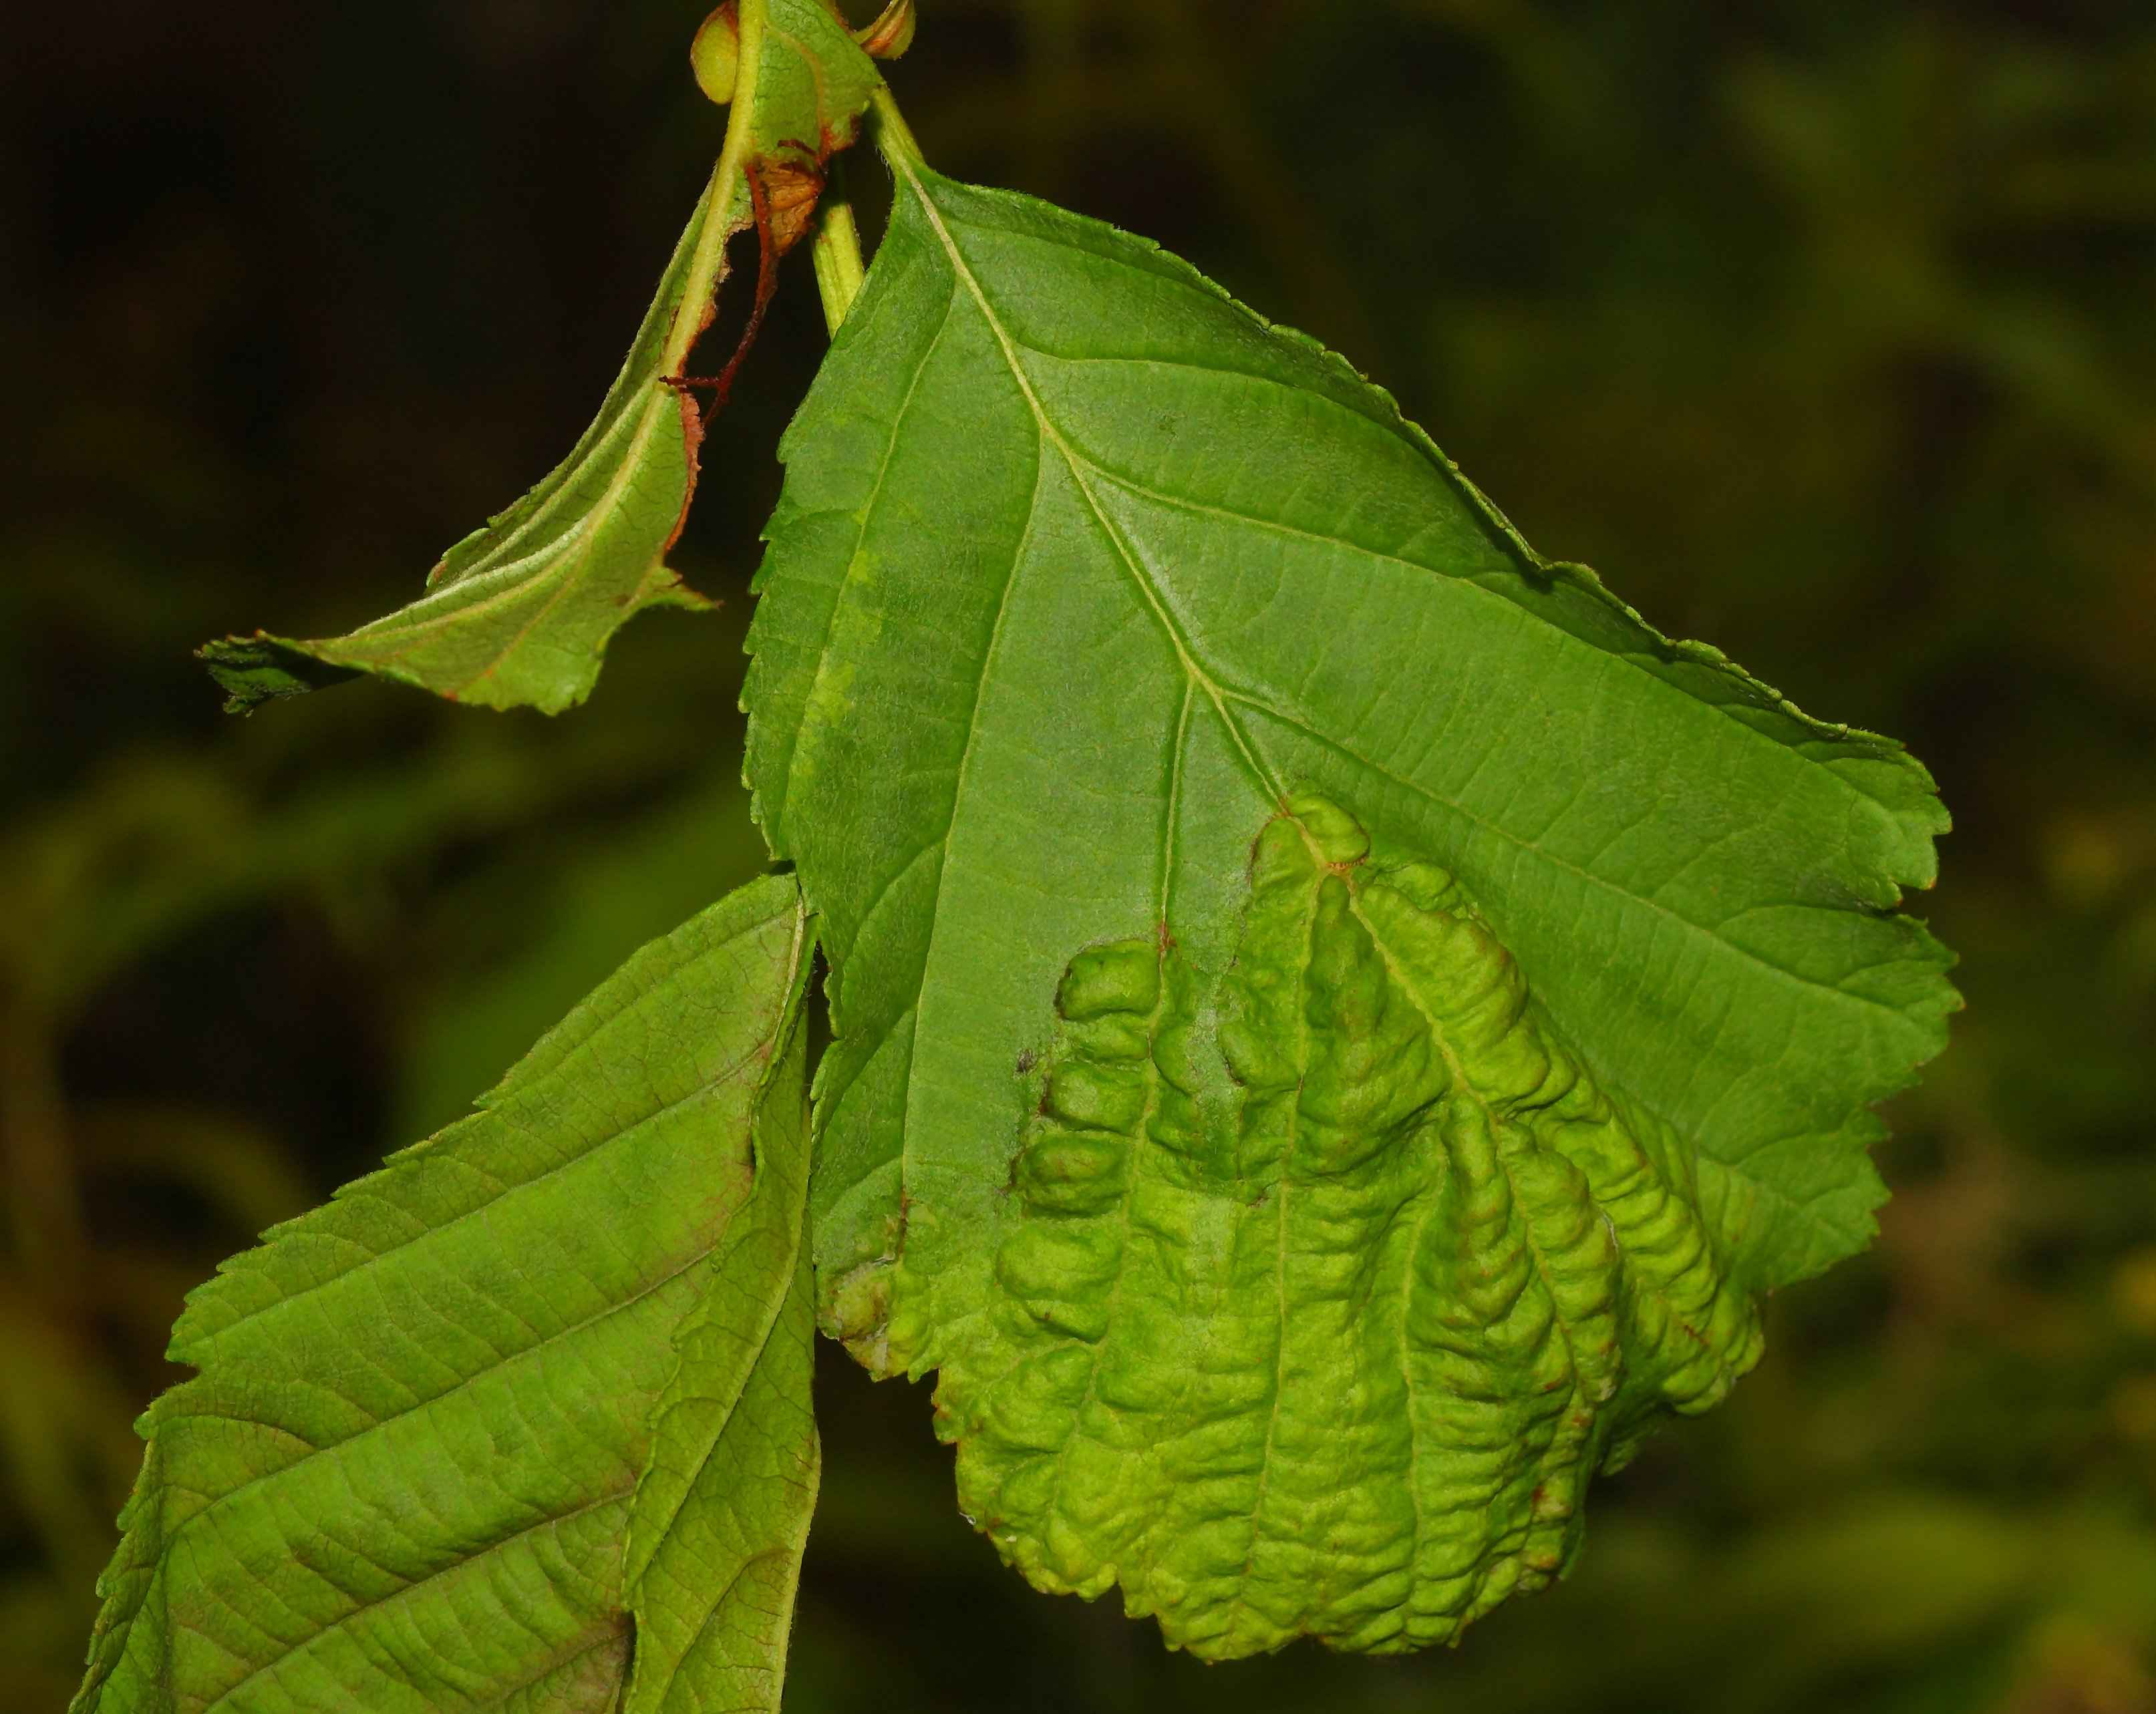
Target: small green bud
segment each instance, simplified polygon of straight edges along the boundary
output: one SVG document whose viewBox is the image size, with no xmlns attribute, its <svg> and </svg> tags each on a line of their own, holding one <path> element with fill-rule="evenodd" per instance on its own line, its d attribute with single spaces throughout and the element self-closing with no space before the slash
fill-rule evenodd
<svg viewBox="0 0 2156 1714">
<path fill-rule="evenodd" d="M 711 12 L 699 28 L 690 47 L 691 66 L 699 87 L 711 101 L 723 105 L 732 102 L 736 88 L 739 57 L 739 40 L 736 5 L 729 0 Z"/>
</svg>

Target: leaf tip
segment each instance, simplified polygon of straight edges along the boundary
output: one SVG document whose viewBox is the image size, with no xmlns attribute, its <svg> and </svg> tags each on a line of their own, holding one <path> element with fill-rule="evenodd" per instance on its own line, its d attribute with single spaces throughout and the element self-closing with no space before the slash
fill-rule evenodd
<svg viewBox="0 0 2156 1714">
<path fill-rule="evenodd" d="M 353 670 L 323 661 L 306 645 L 258 631 L 249 636 L 234 635 L 210 642 L 194 652 L 215 682 L 226 692 L 223 711 L 228 714 L 249 715 L 266 703 L 326 687 L 357 675 Z"/>
</svg>

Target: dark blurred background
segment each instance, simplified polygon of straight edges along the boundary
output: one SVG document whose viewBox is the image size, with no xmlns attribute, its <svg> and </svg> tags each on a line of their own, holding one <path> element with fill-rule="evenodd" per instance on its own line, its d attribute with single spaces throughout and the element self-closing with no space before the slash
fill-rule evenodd
<svg viewBox="0 0 2156 1714">
<path fill-rule="evenodd" d="M 1768 1357 L 1719 1414 L 1672 1429 L 1599 1494 L 1573 1579 L 1484 1623 L 1460 1650 L 1398 1663 L 1288 1655 L 1207 1670 L 1111 1610 L 1029 1594 L 957 1517 L 922 1389 L 871 1386 L 834 1353 L 819 1380 L 829 1463 L 788 1705 L 797 1711 L 1579 1710 L 1645 1714 L 2151 1714 L 2156 1708 L 2156 18 L 2143 0 L 922 0 L 920 42 L 893 80 L 932 160 L 1150 233 L 1386 382 L 1548 554 L 1587 559 L 1664 629 L 1717 642 L 1815 712 L 1902 736 L 1936 770 L 1958 821 L 1926 914 L 1961 953 L 1969 1009 L 1880 1157 L 1897 1194 L 1873 1252 L 1773 1304 Z M 779 478 L 773 444 L 824 342 L 804 258 L 706 454 L 698 516 L 675 561 L 726 612 L 642 619 L 619 639 L 593 701 L 561 721 L 470 712 L 368 683 L 228 721 L 189 649 L 235 628 L 330 634 L 408 599 L 441 548 L 544 472 L 596 406 L 716 151 L 723 116 L 695 95 L 683 54 L 701 0 L 376 0 L 366 6 L 77 0 L 24 8 L 0 53 L 0 362 L 8 405 L 0 533 L 0 1714 L 56 1710 L 72 1688 L 146 1402 L 182 1292 L 254 1233 L 448 1119 L 613 964 L 761 864 L 738 783 L 744 582 Z"/>
</svg>

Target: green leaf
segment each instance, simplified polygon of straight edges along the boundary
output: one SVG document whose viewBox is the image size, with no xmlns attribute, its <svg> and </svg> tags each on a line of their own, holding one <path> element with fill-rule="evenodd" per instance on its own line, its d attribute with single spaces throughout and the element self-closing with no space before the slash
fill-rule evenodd
<svg viewBox="0 0 2156 1714">
<path fill-rule="evenodd" d="M 815 1241 L 824 1321 L 878 1372 L 940 1370 L 941 1427 L 958 1442 L 962 1505 L 1038 1585 L 1096 1594 L 1113 1583 L 1177 1645 L 1225 1657 L 1312 1634 L 1342 1648 L 1398 1650 L 1447 1637 L 1511 1588 L 1546 1583 L 1572 1552 L 1585 1474 L 1619 1461 L 1655 1414 L 1708 1405 L 1758 1353 L 1753 1298 L 1861 1248 L 1882 1192 L 1867 1157 L 1879 1102 L 1943 1043 L 1948 957 L 1897 902 L 1931 878 L 1944 816 L 1926 772 L 1891 741 L 1811 720 L 1707 647 L 1662 639 L 1583 568 L 1541 560 L 1378 388 L 1142 241 L 1023 198 L 957 185 L 920 167 L 899 131 L 891 229 L 784 449 L 788 470 L 752 634 L 750 773 L 762 824 L 822 917 L 838 1039 L 819 1071 Z"/>
<path fill-rule="evenodd" d="M 409 605 L 338 639 L 298 640 L 263 634 L 211 644 L 200 652 L 236 712 L 367 672 L 490 708 L 530 706 L 553 714 L 583 700 L 595 683 L 608 640 L 630 618 L 652 606 L 706 607 L 663 562 L 684 521 L 696 483 L 703 415 L 685 378 L 685 364 L 713 314 L 713 295 L 725 277 L 727 239 L 754 224 L 764 248 L 757 314 L 771 287 L 770 265 L 807 228 L 830 155 L 850 144 L 880 74 L 823 0 L 744 0 L 739 9 L 741 65 L 723 152 L 598 416 L 564 462 L 516 505 L 452 547 L 429 575 L 427 592 Z"/>
<path fill-rule="evenodd" d="M 817 1482 L 818 1447 L 808 1407 L 810 1301 L 801 1230 L 807 1172 L 800 999 L 811 939 L 793 882 L 775 876 L 751 884 L 635 956 L 543 1040 L 468 1117 L 238 1258 L 189 1301 L 170 1354 L 201 1371 L 146 1414 L 146 1456 L 110 1570 L 77 1714 L 364 1710 L 777 1708 L 797 1568 Z"/>
</svg>

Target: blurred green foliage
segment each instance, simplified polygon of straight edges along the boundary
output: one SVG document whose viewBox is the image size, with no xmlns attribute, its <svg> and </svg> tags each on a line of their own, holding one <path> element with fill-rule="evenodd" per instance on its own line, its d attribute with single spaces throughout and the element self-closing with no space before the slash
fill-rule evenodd
<svg viewBox="0 0 2156 1714">
<path fill-rule="evenodd" d="M 810 1556 L 789 1705 L 802 1710 L 1412 1709 L 2152 1714 L 2156 1702 L 2156 18 L 2139 0 L 924 0 L 921 42 L 895 77 L 932 160 L 1150 233 L 1384 381 L 1546 552 L 1587 558 L 1663 629 L 1712 639 L 1816 712 L 1902 735 L 1935 767 L 1958 823 L 1928 915 L 1962 954 L 1969 1009 L 1881 1155 L 1897 1195 L 1873 1253 L 1772 1306 L 1768 1359 L 1715 1417 L 1670 1430 L 1599 1495 L 1579 1573 L 1435 1657 L 1200 1668 L 1107 1609 L 1031 1596 L 957 1516 L 924 1393 L 825 1364 L 826 1501 Z M 111 3 L 18 20 L 0 64 L 0 341 L 13 423 L 0 532 L 0 1714 L 54 1708 L 71 1689 L 136 1445 L 129 1419 L 172 1375 L 159 1353 L 183 1291 L 253 1233 L 450 1116 L 614 962 L 759 865 L 737 780 L 742 588 L 778 476 L 772 448 L 823 343 L 804 262 L 706 453 L 700 516 L 676 560 L 726 613 L 639 621 L 588 707 L 561 722 L 478 714 L 366 685 L 228 722 L 189 649 L 256 624 L 326 635 L 406 599 L 442 547 L 549 467 L 603 391 L 718 141 L 682 56 L 701 9 L 656 0 L 387 0 L 363 8 Z"/>
</svg>

